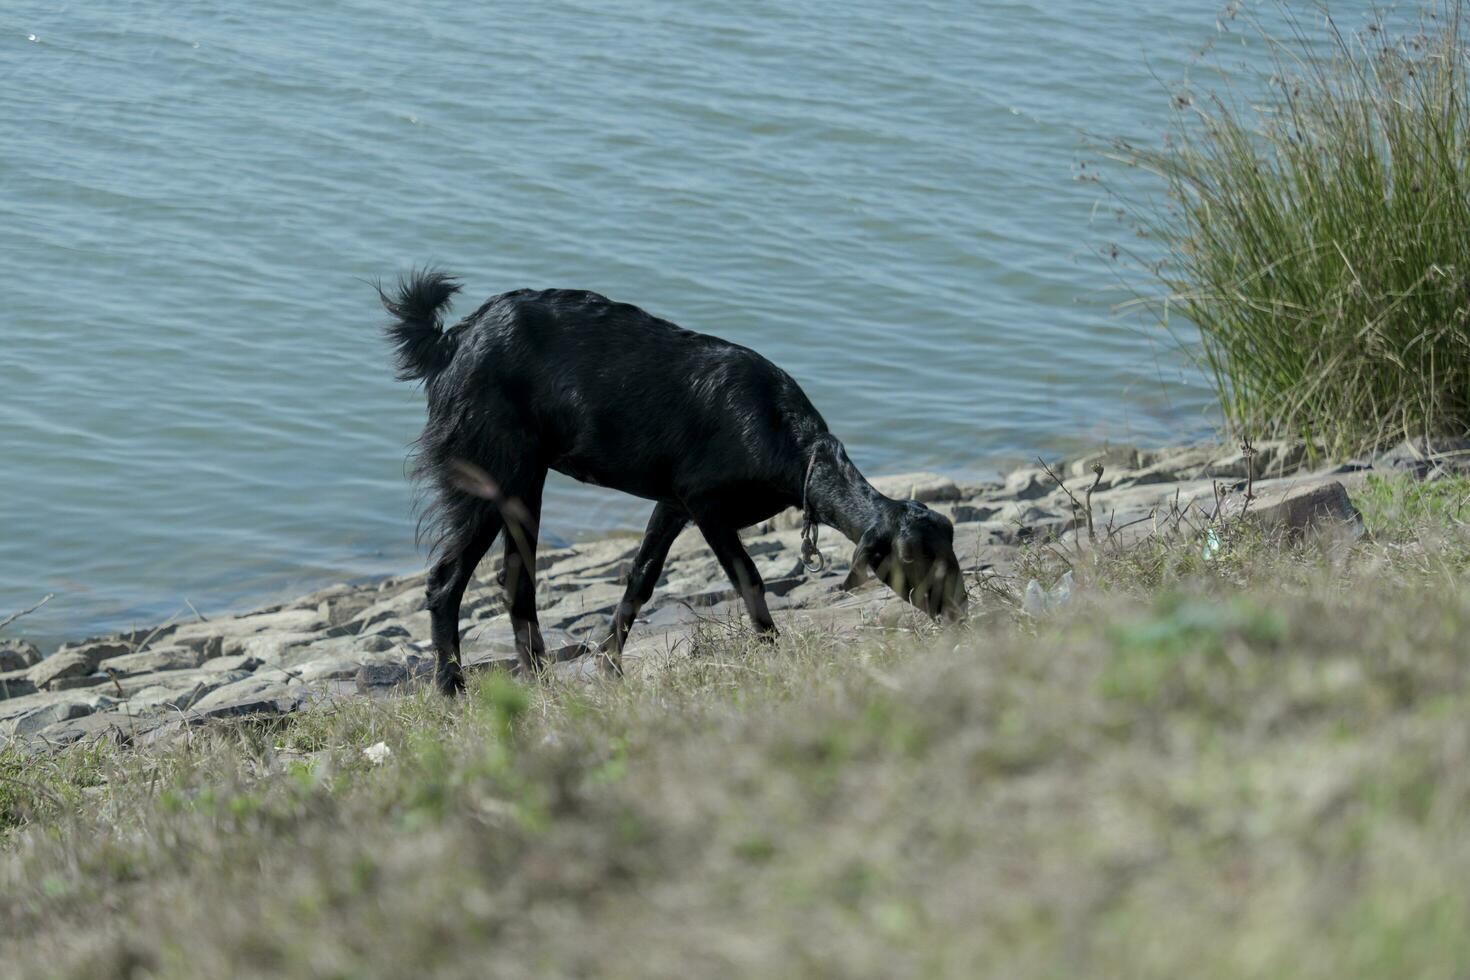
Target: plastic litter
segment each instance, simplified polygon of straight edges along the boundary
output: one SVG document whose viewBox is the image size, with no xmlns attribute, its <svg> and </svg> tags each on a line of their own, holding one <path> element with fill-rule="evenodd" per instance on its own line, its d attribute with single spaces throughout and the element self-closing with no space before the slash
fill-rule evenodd
<svg viewBox="0 0 1470 980">
<path fill-rule="evenodd" d="M 1070 601 L 1074 583 L 1073 574 L 1069 569 L 1050 590 L 1044 589 L 1036 579 L 1031 579 L 1027 584 L 1023 593 L 1022 611 L 1033 618 L 1038 618 L 1047 612 L 1060 607 Z"/>
</svg>

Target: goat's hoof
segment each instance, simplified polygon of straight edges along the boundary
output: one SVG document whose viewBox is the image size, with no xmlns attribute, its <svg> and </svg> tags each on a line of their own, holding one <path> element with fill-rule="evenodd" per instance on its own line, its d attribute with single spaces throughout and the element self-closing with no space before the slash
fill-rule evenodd
<svg viewBox="0 0 1470 980">
<path fill-rule="evenodd" d="M 463 692 L 466 686 L 462 671 L 459 664 L 451 662 L 442 662 L 436 667 L 435 680 L 436 688 L 442 694 L 448 697 L 453 697 Z"/>
</svg>

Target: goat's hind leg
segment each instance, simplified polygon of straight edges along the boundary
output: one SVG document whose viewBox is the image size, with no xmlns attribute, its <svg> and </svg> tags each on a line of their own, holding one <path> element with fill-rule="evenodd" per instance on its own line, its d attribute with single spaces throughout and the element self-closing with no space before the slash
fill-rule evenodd
<svg viewBox="0 0 1470 980">
<path fill-rule="evenodd" d="M 600 649 L 613 672 L 619 677 L 622 673 L 621 655 L 630 629 L 640 609 L 652 596 L 672 544 L 689 520 L 687 514 L 672 504 L 660 502 L 655 507 L 630 572 L 627 587 L 614 615 L 611 633 Z"/>
<path fill-rule="evenodd" d="M 533 478 L 508 484 L 505 489 L 506 498 L 501 508 L 506 527 L 504 546 L 504 582 L 515 643 L 522 669 L 533 675 L 539 674 L 546 665 L 545 643 L 540 633 L 535 594 L 535 570 L 541 499 L 545 476 L 544 470 Z"/>
<path fill-rule="evenodd" d="M 454 695 L 465 687 L 460 661 L 459 613 L 464 592 L 479 562 L 503 527 L 501 517 L 492 504 L 467 496 L 455 496 L 444 501 L 444 534 L 435 549 L 437 557 L 429 573 L 427 583 L 427 606 L 430 613 L 432 642 L 436 657 L 435 683 L 441 694 Z"/>
<path fill-rule="evenodd" d="M 773 641 L 779 634 L 766 603 L 764 585 L 753 561 L 734 528 L 721 523 L 701 521 L 698 526 L 732 584 L 743 599 L 752 623 L 763 640 Z"/>
</svg>

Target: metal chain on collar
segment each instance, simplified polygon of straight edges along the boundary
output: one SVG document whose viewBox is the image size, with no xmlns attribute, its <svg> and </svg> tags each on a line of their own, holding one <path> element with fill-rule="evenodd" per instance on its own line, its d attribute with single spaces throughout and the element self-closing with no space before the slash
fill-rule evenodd
<svg viewBox="0 0 1470 980">
<path fill-rule="evenodd" d="M 808 488 L 815 463 L 817 450 L 814 446 L 803 483 L 802 496 L 803 521 L 801 535 L 800 559 L 808 573 L 820 573 L 825 567 L 825 558 L 818 546 L 818 525 L 811 513 L 808 500 Z"/>
</svg>

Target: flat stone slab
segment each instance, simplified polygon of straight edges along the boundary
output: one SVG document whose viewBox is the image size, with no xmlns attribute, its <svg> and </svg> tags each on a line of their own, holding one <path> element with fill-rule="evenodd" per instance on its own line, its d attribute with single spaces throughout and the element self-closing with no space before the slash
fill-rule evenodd
<svg viewBox="0 0 1470 980">
<path fill-rule="evenodd" d="M 897 499 L 924 502 L 955 501 L 961 499 L 961 490 L 953 480 L 940 474 L 929 472 L 908 473 L 874 477 L 869 481 L 882 494 Z"/>
<path fill-rule="evenodd" d="M 6 700 L 33 694 L 39 690 L 29 676 L 29 667 L 21 669 L 0 673 L 0 701 Z"/>
<path fill-rule="evenodd" d="M 105 739 L 129 743 L 162 725 L 164 720 L 157 717 L 136 715 L 114 710 L 106 710 L 60 721 L 40 729 L 32 734 L 35 740 L 57 747 Z"/>
<path fill-rule="evenodd" d="M 164 671 L 180 670 L 198 667 L 203 661 L 202 655 L 192 648 L 181 646 L 171 646 L 105 658 L 97 665 L 105 674 L 121 677 L 127 677 Z"/>
<path fill-rule="evenodd" d="M 25 670 L 39 662 L 42 658 L 40 650 L 33 644 L 18 640 L 0 642 L 0 674 Z"/>
<path fill-rule="evenodd" d="M 1310 531 L 1329 529 L 1344 532 L 1354 539 L 1364 533 L 1361 515 L 1351 501 L 1346 488 L 1340 480 L 1301 485 L 1266 491 L 1247 503 L 1243 495 L 1231 495 L 1220 509 L 1226 518 L 1243 516 L 1262 527 L 1281 530 L 1294 537 L 1299 537 Z"/>
<path fill-rule="evenodd" d="M 302 701 L 306 693 L 305 685 L 296 685 L 293 691 L 288 684 L 289 677 L 273 678 L 248 677 L 217 688 L 192 705 L 189 711 L 190 717 L 198 719 L 237 717 L 255 714 L 280 714 L 294 710 Z"/>
<path fill-rule="evenodd" d="M 0 702 L 0 736 L 23 736 L 33 734 L 53 724 L 78 718 L 119 703 L 118 699 L 90 691 L 44 692 Z"/>
<path fill-rule="evenodd" d="M 100 657 L 89 651 L 64 649 L 28 669 L 28 677 L 36 687 L 43 690 L 51 688 L 68 679 L 83 678 L 95 672 Z"/>
</svg>

